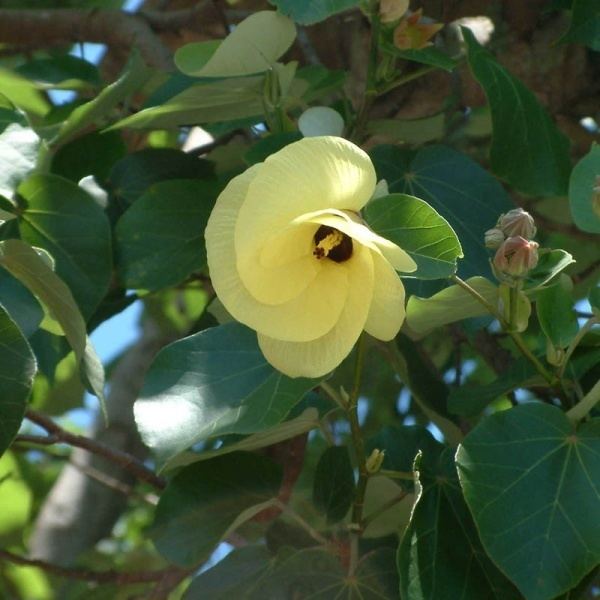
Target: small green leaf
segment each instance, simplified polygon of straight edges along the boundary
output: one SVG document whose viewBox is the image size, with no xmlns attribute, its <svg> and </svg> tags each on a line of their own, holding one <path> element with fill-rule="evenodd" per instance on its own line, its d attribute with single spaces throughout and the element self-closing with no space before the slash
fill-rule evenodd
<svg viewBox="0 0 600 600">
<path fill-rule="evenodd" d="M 331 16 L 339 12 L 353 8 L 359 5 L 361 0 L 269 0 L 271 4 L 277 7 L 283 14 L 288 16 L 298 23 L 304 25 L 310 25 L 322 21 Z"/>
<path fill-rule="evenodd" d="M 134 405 L 135 418 L 144 442 L 155 451 L 161 460 L 166 460 L 199 441 L 231 433 L 250 434 L 265 430 L 281 422 L 293 407 L 317 382 L 313 380 L 287 378 L 269 365 L 260 351 L 253 331 L 236 322 L 209 329 L 167 346 L 157 356 L 149 371 L 139 398 Z"/>
<path fill-rule="evenodd" d="M 34 494 L 32 487 L 24 476 L 22 465 L 13 452 L 6 452 L 0 459 L 0 495 L 2 503 L 2 511 L 0 511 L 0 542 L 4 546 L 23 543 L 24 532 L 30 520 Z M 4 578 L 6 571 L 4 567 L 3 572 Z"/>
<path fill-rule="evenodd" d="M 600 470 L 597 465 L 600 452 L 600 419 L 593 419 L 575 428 L 560 409 L 546 404 L 531 403 L 497 413 L 485 419 L 466 437 L 456 456 L 461 485 L 487 553 L 517 586 L 527 600 L 549 600 L 574 587 L 600 560 L 600 521 L 598 517 L 598 490 L 600 486 Z"/>
<path fill-rule="evenodd" d="M 202 270 L 206 264 L 206 254 L 204 240 L 204 230 L 219 189 L 217 182 L 185 180 L 171 180 L 157 183 L 141 196 L 123 215 L 117 223 L 116 236 L 117 269 L 126 288 L 139 288 L 152 291 L 180 283 L 193 272 Z"/>
<path fill-rule="evenodd" d="M 313 490 L 313 502 L 317 508 L 325 514 L 329 524 L 342 520 L 351 506 L 354 495 L 354 475 L 347 448 L 343 446 L 331 446 L 321 455 L 315 471 Z"/>
<path fill-rule="evenodd" d="M 575 262 L 571 254 L 561 249 L 547 251 L 547 250 L 540 251 L 539 260 L 537 265 L 527 276 L 524 287 L 528 293 L 537 290 L 548 283 L 567 267 Z"/>
<path fill-rule="evenodd" d="M 30 393 L 36 369 L 36 362 L 32 351 L 20 330 L 0 304 L 0 388 L 2 392 L 0 396 L 0 412 L 2 416 L 0 422 L 0 457 L 11 444 L 18 431 L 25 413 L 27 399 Z"/>
<path fill-rule="evenodd" d="M 49 252 L 55 261 L 56 273 L 69 287 L 85 319 L 91 315 L 106 293 L 112 272 L 112 256 L 109 224 L 104 212 L 88 194 L 71 181 L 52 175 L 33 175 L 20 185 L 17 191 L 24 206 L 19 218 L 19 229 L 22 239 L 33 246 L 40 247 Z"/>
<path fill-rule="evenodd" d="M 579 330 L 576 314 L 573 307 L 574 303 L 572 295 L 560 282 L 538 291 L 536 295 L 536 311 L 541 328 L 545 335 L 556 348 L 566 348 Z"/>
<path fill-rule="evenodd" d="M 38 328 L 44 316 L 44 313 L 39 303 L 30 291 L 17 279 L 4 269 L 0 269 L 0 302 L 26 338 L 29 338 Z"/>
<path fill-rule="evenodd" d="M 391 44 L 387 44 L 385 49 L 404 59 L 439 68 L 451 72 L 459 63 L 459 61 L 449 56 L 434 46 L 430 46 L 422 49 L 410 49 L 400 50 Z"/>
<path fill-rule="evenodd" d="M 573 42 L 585 44 L 593 50 L 600 52 L 600 9 L 599 11 L 597 0 L 573 0 L 571 9 L 572 11 L 570 26 L 568 30 L 560 40 L 562 42 Z"/>
<path fill-rule="evenodd" d="M 452 388 L 448 400 L 448 408 L 451 413 L 467 417 L 477 416 L 492 402 L 498 398 L 518 388 L 536 384 L 545 384 L 529 360 L 523 358 L 516 361 L 499 377 L 490 383 L 482 385 L 472 385 L 466 384 L 459 387 Z"/>
<path fill-rule="evenodd" d="M 407 306 L 407 323 L 412 330 L 420 336 L 438 327 L 468 318 L 489 314 L 487 308 L 461 287 L 453 285 L 435 294 L 429 298 L 410 297 Z M 498 288 L 487 279 L 480 277 L 474 277 L 465 281 L 490 303 L 496 306 L 498 299 Z"/>
<path fill-rule="evenodd" d="M 388 183 L 390 193 L 398 192 L 421 198 L 443 217 L 458 236 L 465 256 L 458 266 L 458 274 L 464 278 L 491 273 L 488 253 L 483 243 L 485 231 L 495 224 L 500 214 L 514 207 L 503 188 L 495 178 L 467 156 L 442 145 L 427 146 L 417 152 L 396 146 L 376 146 L 371 152 L 378 178 L 384 178 Z"/>
<path fill-rule="evenodd" d="M 35 168 L 40 144 L 40 137 L 30 128 L 15 122 L 10 124 L 0 132 L 0 194 L 8 198 L 12 198 L 15 190 L 19 184 Z M 5 219 L 1 215 L 0 219 Z"/>
<path fill-rule="evenodd" d="M 65 284 L 53 271 L 44 259 L 32 248 L 20 240 L 8 240 L 0 243 L 0 264 L 29 289 L 49 310 L 61 326 L 68 341 L 77 357 L 79 366 L 83 376 L 96 396 L 103 402 L 104 373 L 103 368 L 87 336 L 85 323 L 70 290 Z"/>
<path fill-rule="evenodd" d="M 401 541 L 397 556 L 400 579 L 400 597 L 406 600 L 445 600 L 459 598 L 471 599 L 516 600 L 520 597 L 514 588 L 483 551 L 477 530 L 470 515 L 459 486 L 452 451 L 447 449 L 435 458 L 423 456 L 417 459 L 415 465 L 421 489 L 408 526 Z"/>
<path fill-rule="evenodd" d="M 109 129 L 126 127 L 137 128 L 168 129 L 177 126 L 191 125 L 201 123 L 213 123 L 263 115 L 263 99 L 264 77 L 260 76 L 228 79 L 209 83 L 203 83 L 191 86 L 158 106 L 147 108 L 116 123 Z"/>
<path fill-rule="evenodd" d="M 460 243 L 454 231 L 447 221 L 428 204 L 418 198 L 404 194 L 392 194 L 372 201 L 365 208 L 365 219 L 376 232 L 397 244 L 411 255 L 417 264 L 418 270 L 410 276 L 422 279 L 434 279 L 445 278 L 456 272 L 457 259 L 463 256 Z"/>
<path fill-rule="evenodd" d="M 260 11 L 252 14 L 237 25 L 233 31 L 216 47 L 206 47 L 206 41 L 186 46 L 176 52 L 175 61 L 178 68 L 185 74 L 200 77 L 231 77 L 257 74 L 271 69 L 276 61 L 290 48 L 296 36 L 296 28 L 290 19 L 274 11 Z"/>
<path fill-rule="evenodd" d="M 22 110 L 29 115 L 37 119 L 46 115 L 50 108 L 50 103 L 38 89 L 35 83 L 19 75 L 13 71 L 5 68 L 0 68 L 0 97 L 6 97 L 12 105 Z"/>
<path fill-rule="evenodd" d="M 600 191 L 595 192 L 594 188 L 599 187 L 600 183 L 598 179 L 600 175 L 600 144 L 593 144 L 588 154 L 581 159 L 574 167 L 569 182 L 569 196 L 571 212 L 574 221 L 578 228 L 584 231 L 592 233 L 600 233 Z"/>
<path fill-rule="evenodd" d="M 131 204 L 141 196 L 153 185 L 162 181 L 180 179 L 211 179 L 215 173 L 212 163 L 194 157 L 179 150 L 167 148 L 146 148 L 146 149 L 126 155 L 113 166 L 109 176 L 109 185 L 113 195 L 126 206 Z"/>
<path fill-rule="evenodd" d="M 186 467 L 171 480 L 160 498 L 151 532 L 152 539 L 159 552 L 170 561 L 181 566 L 193 566 L 203 559 L 207 559 L 215 546 L 228 531 L 239 515 L 251 507 L 262 504 L 275 498 L 278 494 L 282 479 L 282 468 L 266 457 L 248 453 L 238 452 Z"/>
<path fill-rule="evenodd" d="M 556 126 L 533 93 L 499 64 L 488 50 L 479 44 L 471 31 L 463 26 L 462 30 L 467 49 L 469 63 L 475 77 L 485 91 L 492 112 L 493 133 L 490 157 L 493 171 L 519 191 L 536 196 L 559 196 L 567 193 L 569 175 L 571 168 L 568 139 Z"/>
</svg>

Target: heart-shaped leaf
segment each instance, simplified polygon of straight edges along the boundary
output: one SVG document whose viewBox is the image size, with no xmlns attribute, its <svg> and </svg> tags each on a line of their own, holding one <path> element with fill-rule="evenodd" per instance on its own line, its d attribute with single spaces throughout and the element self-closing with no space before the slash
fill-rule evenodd
<svg viewBox="0 0 600 600">
<path fill-rule="evenodd" d="M 265 430 L 281 422 L 307 391 L 316 385 L 318 381 L 300 378 L 290 379 L 274 369 L 267 363 L 258 346 L 255 332 L 236 322 L 209 329 L 169 345 L 159 353 L 149 371 L 139 398 L 134 405 L 135 418 L 142 437 L 146 444 L 153 449 L 161 460 L 166 460 L 199 441 L 225 434 L 250 434 Z"/>
<path fill-rule="evenodd" d="M 574 587 L 600 560 L 600 521 L 598 515 L 600 480 L 600 419 L 593 419 L 575 427 L 560 409 L 549 405 L 532 403 L 497 413 L 483 420 L 464 440 L 457 453 L 458 470 L 465 497 L 478 528 L 483 545 L 492 559 L 515 584 L 528 600 L 549 600 Z"/>
</svg>

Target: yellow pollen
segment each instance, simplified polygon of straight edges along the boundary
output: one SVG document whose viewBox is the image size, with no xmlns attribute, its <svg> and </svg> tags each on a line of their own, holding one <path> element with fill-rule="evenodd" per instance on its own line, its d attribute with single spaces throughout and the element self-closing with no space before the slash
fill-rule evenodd
<svg viewBox="0 0 600 600">
<path fill-rule="evenodd" d="M 318 259 L 322 258 L 327 257 L 331 250 L 337 247 L 343 240 L 343 234 L 339 231 L 335 229 L 329 233 L 322 239 L 317 243 L 315 248 L 313 251 L 313 255 Z"/>
</svg>

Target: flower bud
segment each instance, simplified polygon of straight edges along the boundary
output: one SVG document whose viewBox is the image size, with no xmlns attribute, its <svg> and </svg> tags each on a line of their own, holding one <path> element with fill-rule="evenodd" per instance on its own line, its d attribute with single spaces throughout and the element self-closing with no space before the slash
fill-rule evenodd
<svg viewBox="0 0 600 600">
<path fill-rule="evenodd" d="M 377 449 L 374 449 L 369 456 L 366 461 L 366 469 L 369 474 L 372 475 L 378 472 L 382 465 L 383 461 L 385 457 L 385 451 Z"/>
<path fill-rule="evenodd" d="M 399 19 L 405 14 L 409 6 L 409 0 L 381 0 L 380 7 L 380 18 L 382 23 L 390 23 Z"/>
<path fill-rule="evenodd" d="M 533 217 L 521 208 L 516 208 L 501 216 L 498 222 L 498 228 L 503 232 L 506 237 L 520 236 L 526 239 L 530 239 L 534 237 L 537 231 Z"/>
<path fill-rule="evenodd" d="M 487 248 L 495 250 L 501 246 L 505 239 L 504 233 L 499 228 L 493 228 L 486 231 L 484 235 L 485 245 Z"/>
<path fill-rule="evenodd" d="M 499 273 L 515 277 L 523 277 L 538 264 L 538 249 L 539 245 L 534 241 L 530 241 L 520 236 L 516 236 L 507 238 L 498 249 L 495 255 L 493 262 L 494 267 Z"/>
</svg>

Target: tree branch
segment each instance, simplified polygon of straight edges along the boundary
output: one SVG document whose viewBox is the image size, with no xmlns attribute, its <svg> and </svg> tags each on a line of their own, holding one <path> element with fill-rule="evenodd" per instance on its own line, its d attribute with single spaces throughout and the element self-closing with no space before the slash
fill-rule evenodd
<svg viewBox="0 0 600 600">
<path fill-rule="evenodd" d="M 159 30 L 174 25 L 181 27 L 181 14 L 172 19 L 168 12 L 161 21 L 156 13 L 135 15 L 120 10 L 102 10 L 94 9 L 86 10 L 68 9 L 34 10 L 0 9 L 0 43 L 16 46 L 25 49 L 45 48 L 82 42 L 104 43 L 108 46 L 129 49 L 136 47 L 146 62 L 150 66 L 169 71 L 173 69 L 171 52 L 163 44 L 153 29 Z"/>
<path fill-rule="evenodd" d="M 63 442 L 76 447 L 82 448 L 94 454 L 98 455 L 119 466 L 133 475 L 138 479 L 146 482 L 159 490 L 163 490 L 166 485 L 164 479 L 158 476 L 134 456 L 120 450 L 113 449 L 95 440 L 80 435 L 69 433 L 46 416 L 29 408 L 26 413 L 26 418 L 44 429 L 48 432 L 49 437 L 45 438 L 38 436 L 19 437 L 17 441 L 26 441 L 47 444 Z"/>
<path fill-rule="evenodd" d="M 174 574 L 180 575 L 182 574 L 187 575 L 190 571 L 185 571 L 177 567 L 170 567 L 163 569 L 151 571 L 143 571 L 121 572 L 113 570 L 103 571 L 102 572 L 82 569 L 62 567 L 45 561 L 34 559 L 30 559 L 5 550 L 0 549 L 0 558 L 18 565 L 36 567 L 41 569 L 50 574 L 61 577 L 98 583 L 113 583 L 124 585 L 155 582 L 163 580 L 166 576 L 170 576 Z"/>
</svg>

